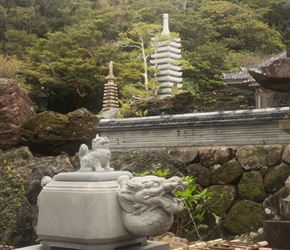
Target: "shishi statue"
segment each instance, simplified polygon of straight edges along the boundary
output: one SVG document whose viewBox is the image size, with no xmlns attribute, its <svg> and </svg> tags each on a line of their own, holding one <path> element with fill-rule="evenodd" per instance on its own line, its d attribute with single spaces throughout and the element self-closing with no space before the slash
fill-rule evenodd
<svg viewBox="0 0 290 250">
<path fill-rule="evenodd" d="M 169 179 L 149 175 L 144 177 L 135 177 L 129 180 L 129 177 L 125 176 L 120 176 L 117 180 L 120 186 L 118 193 L 119 202 L 123 210 L 123 221 L 126 229 L 131 233 L 135 235 L 148 236 L 160 235 L 168 231 L 171 227 L 173 223 L 173 215 L 183 210 L 183 199 L 181 198 L 174 197 L 174 193 L 177 191 L 183 191 L 187 184 L 178 177 L 173 177 Z"/>
<path fill-rule="evenodd" d="M 109 141 L 107 137 L 101 137 L 97 134 L 95 139 L 92 140 L 92 149 L 91 151 L 89 150 L 87 145 L 83 144 L 80 146 L 78 154 L 80 159 L 80 169 L 77 171 L 84 172 L 88 172 L 93 171 L 97 172 L 110 171 L 114 171 L 114 169 L 110 167 L 110 161 L 111 153 L 108 147 L 109 145 Z"/>
</svg>

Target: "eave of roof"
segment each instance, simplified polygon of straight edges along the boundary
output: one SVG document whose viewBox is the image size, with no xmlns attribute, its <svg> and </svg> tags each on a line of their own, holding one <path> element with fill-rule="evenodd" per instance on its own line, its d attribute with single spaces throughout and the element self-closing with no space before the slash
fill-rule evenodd
<svg viewBox="0 0 290 250">
<path fill-rule="evenodd" d="M 200 126 L 203 124 L 220 124 L 236 122 L 251 121 L 263 121 L 288 119 L 289 107 L 282 107 L 278 108 L 254 109 L 240 110 L 220 111 L 200 113 L 196 113 L 173 115 L 141 117 L 133 118 L 104 119 L 100 120 L 98 128 L 98 131 L 103 131 L 107 129 L 111 129 L 138 128 L 146 129 L 150 127 L 163 126 L 178 126 L 182 125 L 193 126 Z"/>
<path fill-rule="evenodd" d="M 269 59 L 258 64 L 253 65 L 248 67 L 243 67 L 239 72 L 227 73 L 223 73 L 223 75 L 222 79 L 225 83 L 230 85 L 241 84 L 246 85 L 244 84 L 256 82 L 255 81 L 255 79 L 248 73 L 248 69 L 254 68 L 258 68 L 270 65 L 273 61 L 286 57 L 286 51 L 283 52 L 274 56 Z M 238 82 L 236 83 L 234 83 L 233 80 L 236 81 Z"/>
</svg>

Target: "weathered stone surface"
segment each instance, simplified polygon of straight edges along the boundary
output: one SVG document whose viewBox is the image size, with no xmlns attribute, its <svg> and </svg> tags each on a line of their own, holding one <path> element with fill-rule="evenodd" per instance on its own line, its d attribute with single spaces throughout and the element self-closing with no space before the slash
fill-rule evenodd
<svg viewBox="0 0 290 250">
<path fill-rule="evenodd" d="M 99 119 L 113 119 L 118 117 L 119 109 L 120 108 L 110 108 L 110 109 L 105 111 L 100 114 L 96 115 Z"/>
<path fill-rule="evenodd" d="M 284 163 L 282 163 L 279 165 L 274 167 L 270 167 L 267 173 L 264 178 L 264 186 L 267 192 L 274 193 L 284 186 L 285 184 L 285 182 L 290 174 L 290 166 Z"/>
<path fill-rule="evenodd" d="M 11 165 L 6 162 L 0 160 L 0 228 L 0 245 L 8 245 L 18 247 L 25 245 L 33 244 L 33 237 L 34 233 L 32 222 L 33 218 L 32 209 L 30 204 L 25 196 L 24 181 Z"/>
<path fill-rule="evenodd" d="M 97 132 L 98 118 L 86 109 L 82 108 L 64 115 L 54 112 L 43 112 L 32 117 L 24 122 L 21 127 L 22 141 L 23 145 L 28 146 L 32 151 L 39 152 L 46 155 L 56 155 L 64 152 L 73 155 L 78 151 L 79 147 L 82 143 L 89 145 L 91 144 L 91 140 L 95 137 Z"/>
<path fill-rule="evenodd" d="M 6 150 L 1 153 L 0 151 L 0 157 L 11 165 L 18 167 L 25 165 L 29 160 L 33 159 L 33 156 L 31 152 L 27 146 L 20 146 L 22 147 L 17 147 Z"/>
<path fill-rule="evenodd" d="M 290 219 L 290 195 L 289 195 L 285 198 L 280 200 L 280 210 L 281 220 L 285 221 L 289 221 Z"/>
<path fill-rule="evenodd" d="M 184 163 L 188 165 L 192 163 L 200 161 L 199 160 L 199 152 L 197 149 L 193 148 L 173 148 L 175 149 L 169 148 L 165 148 L 164 151 L 167 151 L 169 155 L 170 155 L 175 158 L 182 160 Z"/>
<path fill-rule="evenodd" d="M 205 148 L 201 148 L 199 154 L 200 160 L 200 164 L 201 164 L 207 167 L 210 167 L 216 164 L 221 164 L 221 165 L 229 161 L 233 158 L 234 154 L 234 150 L 232 148 L 224 147 L 209 147 L 211 148 L 206 147 Z"/>
<path fill-rule="evenodd" d="M 117 170 L 129 171 L 133 173 L 144 173 L 146 170 L 149 174 L 153 171 L 159 171 L 169 170 L 171 175 L 183 176 L 187 176 L 189 173 L 187 168 L 184 162 L 180 160 L 170 156 L 168 153 L 161 150 L 157 151 L 129 150 L 131 151 L 115 152 L 113 150 L 111 157 L 111 167 Z"/>
<path fill-rule="evenodd" d="M 264 222 L 264 227 L 263 225 L 264 230 L 264 234 L 269 244 L 268 246 L 272 249 L 284 249 L 286 250 L 290 248 L 290 239 L 289 237 L 290 225 L 289 221 L 280 221 L 274 220 L 270 221 L 268 220 Z"/>
<path fill-rule="evenodd" d="M 286 162 L 286 163 L 290 163 L 290 145 L 288 145 L 284 150 L 282 156 L 282 160 Z"/>
<path fill-rule="evenodd" d="M 55 175 L 62 172 L 74 172 L 75 170 L 71 164 L 69 158 L 66 154 L 63 154 L 55 157 L 53 156 L 37 158 L 34 158 L 28 162 L 25 166 L 21 167 L 16 170 L 24 180 L 24 184 L 26 195 L 31 205 L 37 204 L 37 198 L 42 188 L 40 183 L 43 176 L 48 176 L 52 177 Z"/>
<path fill-rule="evenodd" d="M 225 184 L 234 183 L 239 180 L 243 173 L 243 171 L 239 163 L 234 159 L 228 162 L 227 162 L 222 166 L 214 171 L 213 172 L 211 178 L 212 176 L 212 184 L 216 185 L 217 184 Z"/>
<path fill-rule="evenodd" d="M 231 185 L 221 186 L 223 185 L 216 185 L 208 187 L 208 191 L 213 193 L 213 195 L 211 199 L 207 202 L 207 204 L 210 210 L 214 213 L 219 216 L 225 216 L 225 214 L 230 208 L 234 199 L 236 198 L 237 194 L 237 192 L 235 186 Z"/>
<path fill-rule="evenodd" d="M 211 174 L 210 170 L 206 167 L 200 164 L 196 163 L 189 165 L 188 168 L 190 172 L 190 176 L 191 175 L 196 178 L 196 182 L 204 187 L 206 187 L 210 185 L 211 181 Z"/>
<path fill-rule="evenodd" d="M 259 171 L 253 171 L 249 172 L 245 172 L 242 177 L 238 185 L 238 194 L 239 198 L 244 199 L 250 200 L 258 202 L 262 202 L 265 198 L 266 197 L 266 193 L 263 184 L 263 178 Z"/>
<path fill-rule="evenodd" d="M 282 187 L 282 188 L 275 193 L 276 194 L 271 195 L 264 200 L 263 202 L 263 206 L 265 213 L 267 219 L 270 220 L 276 217 L 280 217 L 280 199 L 285 198 L 288 196 L 288 193 L 285 187 Z"/>
<path fill-rule="evenodd" d="M 244 169 L 247 170 L 254 170 L 259 169 L 264 166 L 271 166 L 275 165 L 279 163 L 281 159 L 283 151 L 283 146 L 281 145 L 247 145 L 239 148 L 236 153 L 236 157 L 239 162 Z"/>
<path fill-rule="evenodd" d="M 26 93 L 15 80 L 10 79 L 0 78 L 0 149 L 4 150 L 8 149 L 12 147 L 19 146 L 20 142 L 20 127 L 23 122 L 24 121 L 35 113 L 35 110 L 33 109 L 32 102 L 29 98 Z"/>
<path fill-rule="evenodd" d="M 234 235 L 239 235 L 248 232 L 257 230 L 263 226 L 263 222 L 265 218 L 264 212 L 261 204 L 252 201 L 246 200 L 242 200 L 234 205 L 230 210 L 226 218 L 223 223 L 225 229 L 230 233 Z"/>
</svg>

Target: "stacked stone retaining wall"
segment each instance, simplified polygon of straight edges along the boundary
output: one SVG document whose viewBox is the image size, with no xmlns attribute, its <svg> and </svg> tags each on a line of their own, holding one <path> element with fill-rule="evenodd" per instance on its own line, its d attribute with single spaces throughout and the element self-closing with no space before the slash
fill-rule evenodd
<svg viewBox="0 0 290 250">
<path fill-rule="evenodd" d="M 176 160 L 184 162 L 187 170 L 182 172 L 194 176 L 202 189 L 206 188 L 214 194 L 212 201 L 209 205 L 209 210 L 214 222 L 210 230 L 213 237 L 222 237 L 226 235 L 239 235 L 263 228 L 263 221 L 280 216 L 279 200 L 289 195 L 283 185 L 290 174 L 290 136 L 279 128 L 279 120 L 288 120 L 288 108 L 263 109 L 217 112 L 168 116 L 121 119 L 104 119 L 100 121 L 98 131 L 101 136 L 107 136 L 110 141 L 110 149 L 114 152 L 121 154 L 132 154 L 133 150 L 141 151 L 156 150 L 165 152 Z M 161 164 L 154 162 L 155 167 Z M 150 159 L 145 163 L 150 165 Z M 177 168 L 181 170 L 179 162 Z M 126 166 L 126 161 L 122 167 Z"/>
<path fill-rule="evenodd" d="M 221 238 L 225 238 L 231 236 L 240 235 L 252 232 L 256 232 L 263 227 L 263 221 L 280 217 L 280 207 L 279 203 L 280 199 L 287 197 L 288 193 L 283 185 L 290 174 L 290 145 L 274 144 L 270 145 L 266 144 L 259 144 L 257 145 L 248 145 L 237 147 L 216 146 L 212 147 L 199 147 L 201 148 L 189 147 L 165 148 L 156 151 L 132 150 L 112 153 L 112 165 L 117 170 L 128 170 L 134 172 L 169 169 L 175 175 L 189 175 L 195 177 L 197 185 L 200 191 L 206 188 L 213 194 L 212 200 L 208 201 L 206 205 L 208 212 L 203 223 L 208 224 L 210 229 L 203 230 L 202 235 L 208 239 Z"/>
</svg>

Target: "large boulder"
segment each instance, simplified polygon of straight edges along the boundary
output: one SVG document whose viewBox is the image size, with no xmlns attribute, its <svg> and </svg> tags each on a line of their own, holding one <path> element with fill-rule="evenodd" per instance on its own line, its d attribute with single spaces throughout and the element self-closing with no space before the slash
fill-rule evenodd
<svg viewBox="0 0 290 250">
<path fill-rule="evenodd" d="M 46 155 L 57 155 L 65 152 L 73 156 L 78 150 L 81 144 L 85 142 L 90 148 L 92 139 L 96 136 L 98 123 L 99 119 L 85 108 L 81 108 L 66 115 L 50 111 L 43 112 L 33 116 L 22 124 L 21 130 L 22 140 L 22 144 L 28 146 L 32 151 Z"/>
<path fill-rule="evenodd" d="M 19 247 L 31 244 L 34 242 L 33 237 L 34 233 L 33 224 L 33 217 L 32 208 L 27 199 L 25 195 L 24 182 L 23 178 L 19 175 L 11 165 L 5 161 L 0 160 L 0 228 L 0 244 L 13 246 L 15 247 Z"/>
<path fill-rule="evenodd" d="M 260 172 L 258 171 L 251 171 L 249 172 L 245 172 L 242 177 L 239 183 L 238 184 L 238 194 L 239 198 L 244 199 L 250 200 L 258 202 L 262 202 L 266 197 L 266 194 L 263 183 L 263 178 Z"/>
<path fill-rule="evenodd" d="M 169 169 L 170 175 L 185 176 L 189 174 L 186 164 L 182 161 L 171 156 L 166 151 L 160 150 L 153 151 L 135 150 L 129 150 L 127 151 L 117 152 L 113 151 L 111 158 L 111 166 L 116 170 L 129 171 L 133 173 L 143 173 L 145 172 L 150 173 L 159 171 L 163 172 Z"/>
<path fill-rule="evenodd" d="M 196 183 L 200 184 L 201 186 L 206 187 L 210 185 L 211 181 L 211 174 L 210 169 L 202 165 L 197 163 L 194 163 L 190 165 L 189 164 L 188 168 L 190 172 L 190 176 L 191 175 L 196 178 Z"/>
<path fill-rule="evenodd" d="M 281 161 L 283 150 L 283 146 L 279 144 L 275 144 L 277 145 L 249 145 L 243 146 L 238 149 L 236 153 L 236 157 L 239 162 L 244 169 L 247 170 L 256 170 L 261 168 L 264 166 L 273 166 L 277 164 Z"/>
<path fill-rule="evenodd" d="M 285 185 L 285 182 L 290 174 L 290 168 L 289 164 L 282 163 L 278 165 L 273 167 L 271 167 L 269 168 L 267 173 L 264 178 L 264 186 L 267 192 L 271 193 L 275 193 L 276 192 Z"/>
<path fill-rule="evenodd" d="M 239 180 L 243 173 L 243 171 L 239 163 L 234 159 L 228 162 L 227 162 L 220 167 L 213 171 L 212 176 L 212 184 L 216 185 L 217 184 L 230 184 L 235 183 Z"/>
<path fill-rule="evenodd" d="M 186 165 L 190 165 L 191 164 L 199 161 L 199 152 L 197 149 L 188 147 L 189 148 L 185 147 L 186 148 L 164 148 L 163 150 L 167 152 L 168 152 L 168 154 L 177 159 L 179 159 L 183 161 Z"/>
<path fill-rule="evenodd" d="M 37 198 L 42 188 L 41 185 L 41 181 L 44 176 L 52 177 L 58 173 L 67 172 L 74 172 L 75 170 L 71 163 L 69 157 L 65 154 L 64 154 L 54 157 L 55 156 L 41 157 L 39 158 L 35 157 L 22 167 L 17 168 L 16 172 L 17 171 L 24 180 L 24 187 L 27 198 L 31 205 L 37 205 Z"/>
<path fill-rule="evenodd" d="M 0 78 L 0 149 L 5 150 L 20 145 L 21 137 L 20 131 L 21 125 L 24 121 L 35 113 L 32 102 L 26 93 L 15 80 L 3 78 Z"/>
<path fill-rule="evenodd" d="M 289 194 L 286 189 L 286 187 L 282 187 L 282 188 L 275 193 L 276 194 L 271 195 L 264 200 L 263 202 L 263 206 L 266 216 L 267 220 L 271 220 L 275 218 L 280 217 L 280 200 L 286 198 Z"/>
<path fill-rule="evenodd" d="M 5 244 L 18 247 L 35 244 L 35 241 L 37 237 L 34 230 L 36 226 L 38 209 L 37 208 L 37 204 L 38 196 L 41 190 L 41 181 L 44 176 L 48 176 L 52 177 L 57 174 L 63 172 L 74 172 L 75 170 L 71 163 L 71 157 L 65 154 L 62 154 L 58 156 L 38 157 L 33 156 L 28 147 L 24 146 L 15 148 L 0 152 L 0 196 L 0 245 Z"/>
<path fill-rule="evenodd" d="M 211 167 L 217 164 L 219 164 L 221 165 L 229 161 L 233 158 L 234 154 L 234 150 L 232 148 L 224 147 L 203 147 L 205 148 L 201 148 L 199 153 L 200 161 L 201 164 L 207 167 Z"/>
<path fill-rule="evenodd" d="M 224 185 L 226 186 L 219 185 L 215 185 L 213 186 L 208 187 L 208 192 L 212 193 L 212 197 L 207 203 L 207 205 L 211 211 L 215 214 L 219 216 L 225 216 L 225 215 L 228 211 L 237 195 L 237 191 L 234 185 Z"/>
<path fill-rule="evenodd" d="M 1 154 L 2 159 L 9 163 L 11 165 L 15 167 L 20 167 L 25 165 L 29 161 L 33 159 L 33 155 L 27 146 L 19 146 L 21 147 L 16 147 L 0 152 Z"/>
<path fill-rule="evenodd" d="M 290 145 L 288 145 L 284 150 L 282 156 L 282 160 L 287 163 L 290 163 Z"/>
<path fill-rule="evenodd" d="M 224 228 L 231 234 L 234 235 L 240 235 L 247 232 L 256 231 L 263 226 L 263 222 L 265 219 L 265 215 L 261 204 L 252 201 L 246 200 L 242 200 L 234 205 L 230 210 L 226 218 L 223 223 Z"/>
</svg>

